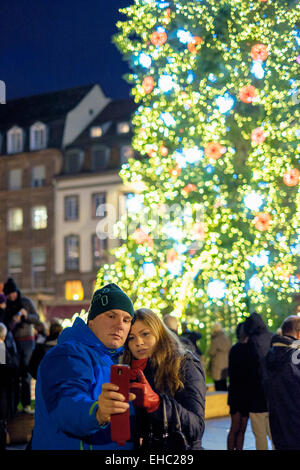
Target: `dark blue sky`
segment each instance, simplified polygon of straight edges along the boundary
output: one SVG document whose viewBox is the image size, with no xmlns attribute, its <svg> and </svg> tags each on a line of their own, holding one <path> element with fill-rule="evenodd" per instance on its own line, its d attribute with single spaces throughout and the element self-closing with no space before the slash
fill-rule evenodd
<svg viewBox="0 0 300 470">
<path fill-rule="evenodd" d="M 118 13 L 118 9 L 132 4 L 134 0 L 0 0 L 0 80 L 5 80 L 7 91 L 7 100 L 25 96 L 98 82 L 107 96 L 114 98 L 125 98 L 129 96 L 129 87 L 122 76 L 129 71 L 128 66 L 117 49 L 111 42 L 111 37 L 116 31 L 115 24 L 122 16 Z"/>
</svg>

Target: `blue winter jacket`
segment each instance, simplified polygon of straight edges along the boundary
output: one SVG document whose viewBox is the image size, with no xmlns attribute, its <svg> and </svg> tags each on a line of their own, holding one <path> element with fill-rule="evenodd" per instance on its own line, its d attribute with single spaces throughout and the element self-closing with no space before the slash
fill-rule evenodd
<svg viewBox="0 0 300 470">
<path fill-rule="evenodd" d="M 58 344 L 46 353 L 39 366 L 36 387 L 35 420 L 32 443 L 32 450 L 78 450 L 82 449 L 93 450 L 125 450 L 133 448 L 132 441 L 121 447 L 110 440 L 110 424 L 102 427 L 97 423 L 96 414 L 98 408 L 97 400 L 102 388 L 102 384 L 110 382 L 110 366 L 117 362 L 122 349 L 113 350 L 104 346 L 82 319 L 77 318 L 72 326 L 63 330 L 58 339 Z M 130 407 L 131 421 L 133 407 Z"/>
</svg>

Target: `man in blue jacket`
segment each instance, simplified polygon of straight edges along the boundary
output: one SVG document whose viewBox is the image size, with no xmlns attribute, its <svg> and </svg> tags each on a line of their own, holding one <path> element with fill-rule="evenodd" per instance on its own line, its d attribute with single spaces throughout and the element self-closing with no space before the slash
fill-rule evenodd
<svg viewBox="0 0 300 470">
<path fill-rule="evenodd" d="M 285 319 L 282 325 L 282 335 L 274 335 L 272 339 L 271 347 L 265 358 L 265 387 L 270 419 L 270 425 L 272 437 L 276 450 L 300 450 L 300 346 L 300 316 L 292 315 Z"/>
<path fill-rule="evenodd" d="M 128 335 L 134 314 L 133 304 L 127 295 L 115 284 L 109 284 L 94 293 L 89 310 L 87 325 L 79 316 L 75 321 L 72 327 L 64 329 L 58 338 L 58 344 L 45 355 L 40 364 L 38 371 L 36 389 L 35 420 L 32 442 L 32 450 L 78 450 L 83 449 L 92 450 L 111 450 L 116 449 L 125 450 L 133 448 L 133 442 L 128 442 L 122 447 L 111 441 L 109 424 L 111 415 L 124 412 L 131 406 L 124 401 L 124 397 L 118 391 L 118 387 L 110 383 L 110 366 L 117 363 Z M 130 400 L 135 398 L 135 394 L 130 394 Z"/>
</svg>

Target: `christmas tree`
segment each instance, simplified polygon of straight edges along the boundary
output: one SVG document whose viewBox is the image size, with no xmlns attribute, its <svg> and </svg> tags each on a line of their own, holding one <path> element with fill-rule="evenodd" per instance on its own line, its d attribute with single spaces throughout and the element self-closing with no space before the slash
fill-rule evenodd
<svg viewBox="0 0 300 470">
<path fill-rule="evenodd" d="M 133 188 L 133 194 L 128 194 L 126 215 L 116 224 L 116 235 L 124 241 L 114 252 L 115 264 L 100 268 L 96 286 L 115 281 L 135 300 L 135 308 L 148 307 L 159 313 L 169 312 L 200 325 L 218 319 L 230 328 L 254 310 L 262 314 L 270 327 L 276 327 L 286 315 L 292 313 L 293 296 L 297 291 L 299 278 L 296 263 L 300 245 L 298 236 L 299 204 L 298 186 L 299 178 L 297 147 L 299 132 L 299 104 L 297 75 L 299 67 L 299 4 L 293 0 L 179 0 L 175 1 L 135 0 L 133 4 L 121 10 L 125 17 L 117 24 L 119 31 L 114 40 L 133 72 L 127 76 L 137 108 L 132 121 L 134 131 L 133 146 L 139 156 L 121 168 L 123 182 Z"/>
</svg>

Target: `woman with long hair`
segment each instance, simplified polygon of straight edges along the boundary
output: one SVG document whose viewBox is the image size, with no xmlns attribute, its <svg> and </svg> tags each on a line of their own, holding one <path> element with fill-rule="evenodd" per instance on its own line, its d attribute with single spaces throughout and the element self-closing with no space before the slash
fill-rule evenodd
<svg viewBox="0 0 300 470">
<path fill-rule="evenodd" d="M 204 415 L 206 386 L 204 372 L 201 362 L 191 353 L 184 350 L 179 340 L 164 324 L 154 312 L 145 308 L 136 311 L 134 320 L 127 340 L 124 361 L 131 366 L 132 379 L 131 390 L 138 396 L 134 402 L 137 414 L 138 436 L 141 440 L 143 449 L 164 450 L 163 427 L 165 417 L 169 425 L 169 434 L 176 427 L 179 418 L 182 431 L 190 449 L 202 449 L 202 437 L 204 430 Z M 176 446 L 176 440 L 174 436 L 174 451 Z"/>
</svg>

